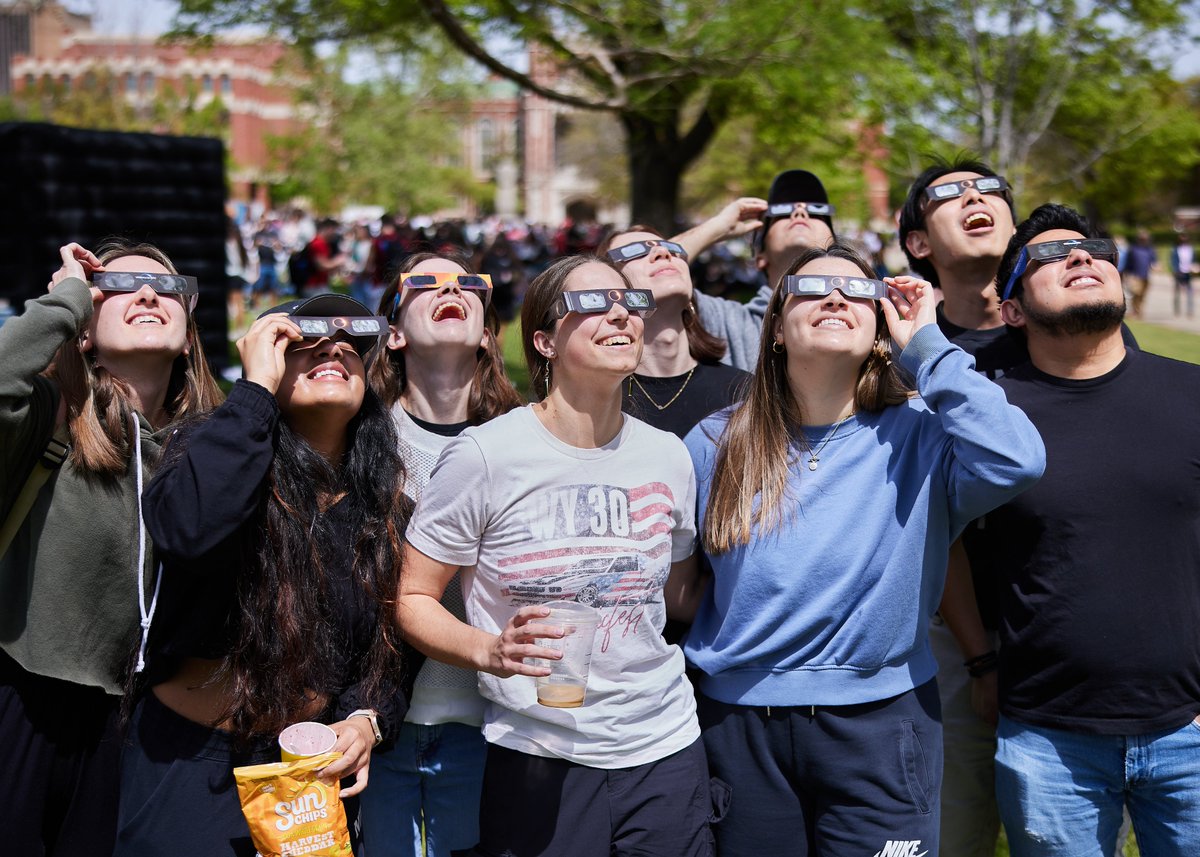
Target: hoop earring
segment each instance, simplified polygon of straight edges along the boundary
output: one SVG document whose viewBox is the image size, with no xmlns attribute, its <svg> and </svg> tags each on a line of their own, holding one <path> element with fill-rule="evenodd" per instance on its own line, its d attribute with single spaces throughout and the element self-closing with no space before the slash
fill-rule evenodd
<svg viewBox="0 0 1200 857">
<path fill-rule="evenodd" d="M 783 354 L 786 350 L 780 341 L 776 340 L 772 342 L 772 350 L 777 354 Z"/>
</svg>

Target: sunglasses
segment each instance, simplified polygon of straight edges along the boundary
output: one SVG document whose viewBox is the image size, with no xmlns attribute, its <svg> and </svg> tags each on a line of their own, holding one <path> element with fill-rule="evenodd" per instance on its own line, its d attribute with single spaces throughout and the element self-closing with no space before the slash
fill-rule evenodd
<svg viewBox="0 0 1200 857">
<path fill-rule="evenodd" d="M 442 272 L 407 274 L 401 275 L 400 286 L 395 296 L 389 318 L 394 319 L 406 290 L 440 289 L 448 285 L 457 285 L 461 291 L 475 291 L 486 308 L 491 298 L 492 283 L 491 276 L 486 274 L 466 274 Z"/>
<path fill-rule="evenodd" d="M 659 239 L 635 242 L 611 249 L 607 253 L 608 258 L 616 263 L 622 263 L 646 256 L 651 253 L 654 247 L 661 246 L 671 254 L 684 260 L 688 260 L 688 254 L 684 247 L 675 242 Z"/>
<path fill-rule="evenodd" d="M 559 319 L 571 312 L 586 314 L 606 313 L 613 305 L 620 304 L 630 313 L 645 318 L 652 314 L 656 307 L 652 293 L 648 290 L 638 289 L 596 289 L 592 290 L 570 291 L 563 292 L 549 310 L 550 319 Z"/>
<path fill-rule="evenodd" d="M 340 334 L 347 337 L 360 355 L 364 355 L 374 348 L 379 338 L 389 333 L 388 319 L 381 316 L 359 317 L 337 317 L 289 316 L 288 318 L 298 326 L 304 339 L 318 340 L 324 338 L 333 338 Z"/>
<path fill-rule="evenodd" d="M 103 292 L 136 292 L 148 285 L 154 290 L 156 294 L 178 296 L 187 298 L 189 310 L 194 310 L 198 297 L 198 280 L 194 277 L 174 274 L 139 272 L 97 272 L 92 275 L 92 285 Z"/>
<path fill-rule="evenodd" d="M 936 202 L 960 197 L 972 188 L 981 193 L 1005 193 L 1009 190 L 1009 186 L 1005 178 L 1000 176 L 991 176 L 974 179 L 967 179 L 930 186 L 925 189 L 926 202 Z"/>
<path fill-rule="evenodd" d="M 836 210 L 832 204 L 819 202 L 785 202 L 769 205 L 765 216 L 769 218 L 790 217 L 795 210 L 802 208 L 811 216 L 832 216 Z"/>
<path fill-rule="evenodd" d="M 879 300 L 887 296 L 888 286 L 882 281 L 874 279 L 853 277 L 814 275 L 785 275 L 781 282 L 784 294 L 802 297 L 816 297 L 829 295 L 836 290 L 848 298 Z"/>
<path fill-rule="evenodd" d="M 1027 245 L 1023 248 L 1001 295 L 1001 301 L 1009 299 L 1016 283 L 1027 269 L 1030 262 L 1047 263 L 1066 259 L 1073 250 L 1080 249 L 1093 258 L 1109 262 L 1116 266 L 1119 252 L 1115 242 L 1110 239 L 1068 239 Z"/>
</svg>

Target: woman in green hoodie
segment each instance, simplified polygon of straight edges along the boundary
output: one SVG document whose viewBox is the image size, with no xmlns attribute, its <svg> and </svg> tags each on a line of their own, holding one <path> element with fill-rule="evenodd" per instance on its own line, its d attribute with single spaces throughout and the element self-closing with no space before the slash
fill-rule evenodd
<svg viewBox="0 0 1200 857">
<path fill-rule="evenodd" d="M 152 618 L 157 582 L 141 520 L 140 489 L 147 482 L 168 426 L 183 416 L 214 408 L 222 398 L 203 356 L 193 314 L 197 293 L 195 279 L 180 276 L 164 253 L 153 246 L 113 242 L 95 254 L 77 244 L 66 244 L 48 290 L 0 328 L 0 507 L 6 519 L 15 514 L 16 533 L 0 558 L 0 772 L 0 823 L 12 851 L 24 854 L 110 855 L 115 834 L 118 748 L 117 720 L 122 687 Z M 57 430 L 70 446 L 61 464 L 45 479 L 27 511 L 11 508 Z"/>
</svg>

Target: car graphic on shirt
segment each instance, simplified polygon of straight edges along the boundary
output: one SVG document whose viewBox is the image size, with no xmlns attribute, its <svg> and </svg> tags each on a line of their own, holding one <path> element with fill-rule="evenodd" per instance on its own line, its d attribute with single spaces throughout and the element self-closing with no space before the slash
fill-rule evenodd
<svg viewBox="0 0 1200 857">
<path fill-rule="evenodd" d="M 540 604 L 550 600 L 573 600 L 586 605 L 599 608 L 620 605 L 645 603 L 653 581 L 643 572 L 637 555 L 591 557 L 580 560 L 561 572 L 511 583 L 502 593 L 516 604 Z"/>
</svg>

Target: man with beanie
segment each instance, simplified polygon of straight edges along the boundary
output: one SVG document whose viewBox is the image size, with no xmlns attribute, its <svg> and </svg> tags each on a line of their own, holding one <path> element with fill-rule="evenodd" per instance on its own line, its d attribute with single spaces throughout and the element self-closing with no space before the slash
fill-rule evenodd
<svg viewBox="0 0 1200 857">
<path fill-rule="evenodd" d="M 708 331 L 728 342 L 728 350 L 722 361 L 745 371 L 753 371 L 757 360 L 762 324 L 772 289 L 792 261 L 808 247 L 827 247 L 834 239 L 832 216 L 835 211 L 820 180 L 810 171 L 795 169 L 779 173 L 773 181 L 766 201 L 753 198 L 741 198 L 731 203 L 713 218 L 674 238 L 693 257 L 715 242 L 745 234 L 755 229 L 756 264 L 767 280 L 748 303 L 713 297 L 697 291 L 694 298 L 700 321 Z"/>
</svg>

